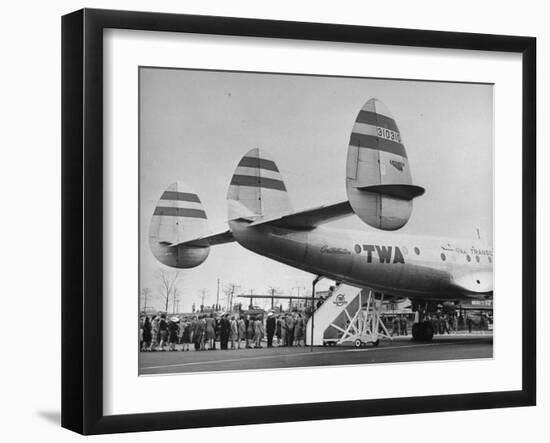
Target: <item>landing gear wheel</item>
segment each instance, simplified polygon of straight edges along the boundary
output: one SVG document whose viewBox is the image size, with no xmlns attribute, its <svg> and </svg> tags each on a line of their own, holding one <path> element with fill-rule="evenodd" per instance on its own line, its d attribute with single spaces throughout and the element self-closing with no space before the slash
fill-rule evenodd
<svg viewBox="0 0 550 443">
<path fill-rule="evenodd" d="M 417 341 L 421 340 L 420 336 L 421 324 L 419 323 L 414 323 L 412 326 L 412 339 L 413 341 Z"/>
<path fill-rule="evenodd" d="M 430 322 L 422 322 L 413 324 L 412 329 L 412 339 L 415 341 L 431 341 L 434 333 L 433 328 Z"/>
<path fill-rule="evenodd" d="M 427 341 L 431 341 L 433 337 L 434 333 L 433 328 L 431 324 L 427 322 L 424 322 L 424 336 L 423 340 Z"/>
<path fill-rule="evenodd" d="M 357 348 L 361 348 L 363 344 L 363 343 L 360 339 L 356 339 L 354 342 L 355 347 Z"/>
</svg>

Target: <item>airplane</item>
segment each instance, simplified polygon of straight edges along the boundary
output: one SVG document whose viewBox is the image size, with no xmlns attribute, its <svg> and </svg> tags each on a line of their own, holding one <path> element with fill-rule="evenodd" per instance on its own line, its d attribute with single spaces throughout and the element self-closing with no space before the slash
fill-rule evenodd
<svg viewBox="0 0 550 443">
<path fill-rule="evenodd" d="M 366 288 L 394 297 L 409 298 L 414 311 L 419 313 L 412 330 L 413 340 L 431 340 L 433 335 L 432 325 L 422 317 L 440 302 L 491 298 L 493 294 L 493 247 L 480 239 L 458 239 L 402 234 L 396 232 L 407 223 L 411 216 L 414 199 L 424 195 L 425 189 L 413 183 L 407 155 L 397 123 L 386 106 L 378 99 L 372 98 L 366 102 L 356 117 L 348 145 L 345 183 L 348 200 L 299 211 L 293 211 L 282 175 L 273 159 L 263 149 L 255 148 L 247 152 L 238 163 L 227 193 L 229 230 L 213 234 L 209 231 L 206 213 L 199 197 L 183 182 L 172 183 L 163 193 L 152 217 L 149 234 L 151 252 L 162 264 L 177 268 L 193 268 L 205 261 L 212 246 L 235 241 L 250 251 L 315 275 L 360 288 Z M 326 226 L 330 222 L 355 215 L 374 230 L 347 230 Z"/>
</svg>

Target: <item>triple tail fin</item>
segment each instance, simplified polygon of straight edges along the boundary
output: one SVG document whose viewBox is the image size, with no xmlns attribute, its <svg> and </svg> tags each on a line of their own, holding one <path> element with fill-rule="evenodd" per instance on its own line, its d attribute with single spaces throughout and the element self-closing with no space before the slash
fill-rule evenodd
<svg viewBox="0 0 550 443">
<path fill-rule="evenodd" d="M 350 139 L 347 158 L 346 185 L 349 202 L 355 213 L 365 222 L 371 226 L 384 230 L 396 230 L 405 225 L 411 216 L 413 199 L 424 194 L 424 188 L 413 184 L 407 154 L 396 122 L 386 106 L 378 99 L 369 99 L 357 115 Z"/>
<path fill-rule="evenodd" d="M 153 254 L 160 262 L 168 266 L 179 268 L 190 268 L 201 264 L 207 257 L 209 253 L 209 243 L 186 246 L 180 244 L 204 237 L 210 232 L 205 211 L 198 195 L 190 190 L 183 182 L 179 181 L 169 185 L 160 198 L 151 220 L 149 232 L 150 247 Z"/>
<path fill-rule="evenodd" d="M 245 219 L 251 221 L 272 217 L 292 212 L 287 190 L 278 167 L 265 151 L 255 148 L 246 153 L 241 159 L 231 180 L 227 196 L 228 204 L 228 220 Z"/>
</svg>

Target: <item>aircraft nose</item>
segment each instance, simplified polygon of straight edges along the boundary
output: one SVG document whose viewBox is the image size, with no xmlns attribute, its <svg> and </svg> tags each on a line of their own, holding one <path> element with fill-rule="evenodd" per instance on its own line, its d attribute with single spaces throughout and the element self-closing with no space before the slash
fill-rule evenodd
<svg viewBox="0 0 550 443">
<path fill-rule="evenodd" d="M 471 273 L 464 274 L 453 279 L 453 283 L 458 287 L 465 290 L 470 292 L 481 293 L 489 292 L 493 290 L 493 278 L 492 273 L 488 272 L 477 272 Z"/>
</svg>

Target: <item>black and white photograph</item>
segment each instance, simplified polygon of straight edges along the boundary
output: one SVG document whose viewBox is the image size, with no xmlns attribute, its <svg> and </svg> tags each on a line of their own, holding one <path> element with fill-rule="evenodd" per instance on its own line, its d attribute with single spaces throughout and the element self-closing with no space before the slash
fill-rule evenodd
<svg viewBox="0 0 550 443">
<path fill-rule="evenodd" d="M 480 83 L 171 68 L 159 66 L 139 66 L 139 295 L 139 376 L 190 373 L 460 360 L 493 358 L 493 336 L 501 326 L 492 308 L 499 295 L 493 293 L 494 84 Z"/>
</svg>

